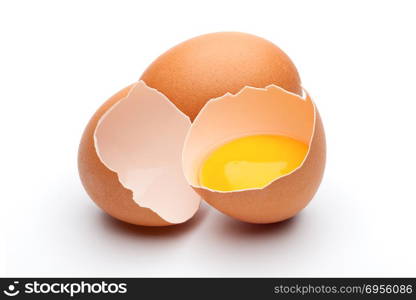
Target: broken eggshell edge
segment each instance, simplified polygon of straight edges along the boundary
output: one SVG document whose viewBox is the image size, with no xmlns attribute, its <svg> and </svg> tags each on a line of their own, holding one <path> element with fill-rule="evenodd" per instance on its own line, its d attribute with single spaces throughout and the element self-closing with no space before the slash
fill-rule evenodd
<svg viewBox="0 0 416 300">
<path fill-rule="evenodd" d="M 182 157 L 185 176 L 190 184 L 206 202 L 220 211 L 239 220 L 251 223 L 273 223 L 285 220 L 294 216 L 307 205 L 314 195 L 318 188 L 322 179 L 325 166 L 326 152 L 325 134 L 320 116 L 313 101 L 304 89 L 302 98 L 275 85 L 270 85 L 264 88 L 259 88 L 246 86 L 236 94 L 228 93 L 221 97 L 215 98 L 208 101 L 192 124 L 185 141 Z M 308 151 L 301 165 L 290 173 L 277 178 L 264 187 L 258 188 L 233 191 L 217 191 L 199 185 L 198 178 L 198 171 L 203 161 L 212 150 L 225 143 L 236 138 L 257 134 L 281 134 L 303 141 L 309 145 Z M 298 113 L 303 109 L 301 105 L 310 105 L 311 114 L 300 115 L 298 120 L 290 120 L 291 113 Z M 276 119 L 271 109 L 274 105 L 278 107 L 276 100 L 291 106 L 300 106 L 289 112 L 285 109 L 275 109 Z M 297 134 L 292 132 L 296 126 L 309 126 L 309 133 Z M 252 112 L 252 108 L 256 109 L 264 102 L 264 111 L 257 114 Z M 287 124 L 283 124 L 283 129 L 272 128 L 284 118 Z M 257 123 L 268 122 L 270 124 L 251 124 L 257 118 Z M 309 125 L 305 123 L 303 117 L 309 120 Z M 262 117 L 269 120 L 262 122 Z"/>
<path fill-rule="evenodd" d="M 137 225 L 154 226 L 167 226 L 184 222 L 191 218 L 199 208 L 200 198 L 187 183 L 181 169 L 181 155 L 184 138 L 190 126 L 190 119 L 181 112 L 162 94 L 156 90 L 147 86 L 142 80 L 125 88 L 106 101 L 93 116 L 84 132 L 79 149 L 78 163 L 81 180 L 87 192 L 96 204 L 110 215 L 120 220 Z M 123 160 L 130 155 L 132 170 L 123 169 Z M 165 146 L 176 142 L 176 149 Z M 119 135 L 118 132 L 131 132 L 127 135 Z M 153 147 L 163 143 L 165 147 Z"/>
</svg>

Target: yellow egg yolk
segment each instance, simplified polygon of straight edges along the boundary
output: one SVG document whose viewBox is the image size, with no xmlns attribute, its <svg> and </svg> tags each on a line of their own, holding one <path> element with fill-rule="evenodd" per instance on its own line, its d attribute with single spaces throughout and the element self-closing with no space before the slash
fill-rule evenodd
<svg viewBox="0 0 416 300">
<path fill-rule="evenodd" d="M 214 190 L 223 191 L 229 191 L 264 187 L 277 178 L 289 173 L 298 167 L 303 161 L 308 150 L 308 146 L 304 143 L 285 136 L 273 135 L 255 135 L 236 139 L 221 146 L 208 155 L 207 159 L 203 163 L 199 175 L 200 185 Z"/>
</svg>

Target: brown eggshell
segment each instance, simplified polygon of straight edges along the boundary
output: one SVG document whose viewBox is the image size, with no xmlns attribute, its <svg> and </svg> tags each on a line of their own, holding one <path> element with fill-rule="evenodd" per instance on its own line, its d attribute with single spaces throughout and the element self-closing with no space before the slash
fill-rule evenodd
<svg viewBox="0 0 416 300">
<path fill-rule="evenodd" d="M 169 50 L 154 61 L 140 77 L 147 85 L 156 89 L 165 95 L 183 112 L 193 120 L 207 101 L 212 98 L 221 96 L 228 92 L 236 93 L 245 86 L 257 87 L 261 88 L 273 84 L 300 95 L 302 91 L 299 75 L 295 66 L 287 55 L 279 48 L 267 40 L 250 34 L 234 32 L 224 32 L 203 35 L 184 42 Z"/>
<path fill-rule="evenodd" d="M 132 199 L 133 196 L 131 191 L 123 187 L 120 182 L 116 173 L 108 169 L 99 159 L 94 144 L 94 132 L 100 119 L 112 106 L 123 98 L 126 97 L 132 86 L 132 84 L 117 93 L 110 98 L 98 109 L 89 122 L 85 130 L 80 143 L 78 157 L 78 165 L 80 178 L 85 189 L 92 200 L 102 209 L 107 213 L 117 219 L 133 224 L 151 226 L 164 226 L 175 225 L 166 221 L 150 209 L 138 206 Z"/>
<path fill-rule="evenodd" d="M 272 223 L 282 221 L 292 217 L 307 205 L 319 187 L 324 172 L 326 153 L 326 147 L 324 131 L 321 119 L 315 105 L 307 94 L 305 98 L 289 93 L 276 86 L 270 86 L 264 89 L 245 88 L 236 95 L 228 94 L 216 99 L 210 100 L 200 113 L 192 125 L 185 142 L 183 157 L 183 166 L 185 175 L 190 183 L 201 196 L 209 204 L 225 214 L 245 222 L 254 223 Z M 200 165 L 210 152 L 225 142 L 239 137 L 254 134 L 280 134 L 292 137 L 309 144 L 309 151 L 302 164 L 290 174 L 276 179 L 264 188 L 260 188 L 225 192 L 217 191 L 200 186 L 198 176 Z"/>
</svg>

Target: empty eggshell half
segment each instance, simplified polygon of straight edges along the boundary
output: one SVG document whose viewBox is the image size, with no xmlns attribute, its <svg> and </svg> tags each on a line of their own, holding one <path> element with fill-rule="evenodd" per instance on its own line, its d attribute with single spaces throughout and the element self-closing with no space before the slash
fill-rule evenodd
<svg viewBox="0 0 416 300">
<path fill-rule="evenodd" d="M 191 124 L 190 119 L 180 111 L 161 93 L 154 89 L 147 86 L 142 80 L 130 87 L 126 96 L 117 101 L 110 99 L 114 104 L 98 111 L 101 116 L 94 116 L 87 128 L 80 146 L 79 161 L 81 179 L 87 191 L 93 200 L 110 215 L 124 221 L 135 224 L 153 226 L 165 226 L 184 222 L 191 218 L 199 208 L 200 196 L 190 187 L 183 174 L 181 160 L 184 140 Z M 108 193 L 100 192 L 106 185 L 110 186 Z M 88 127 L 95 127 L 93 131 Z M 103 171 L 104 166 L 108 171 Z"/>
<path fill-rule="evenodd" d="M 221 97 L 210 100 L 203 108 L 192 124 L 185 141 L 183 152 L 183 170 L 188 181 L 202 197 L 211 205 L 226 214 L 242 221 L 253 223 L 271 223 L 284 220 L 293 216 L 306 206 L 315 193 L 322 179 L 325 163 L 326 148 L 324 132 L 320 117 L 314 104 L 308 94 L 304 90 L 304 98 L 273 85 L 263 88 L 245 87 L 238 93 L 234 95 L 229 93 Z M 200 185 L 198 175 L 202 163 L 213 150 L 225 143 L 240 137 L 259 134 L 270 134 L 287 136 L 303 142 L 309 145 L 309 149 L 301 165 L 289 174 L 275 179 L 264 188 L 230 191 L 218 191 L 207 188 Z"/>
</svg>

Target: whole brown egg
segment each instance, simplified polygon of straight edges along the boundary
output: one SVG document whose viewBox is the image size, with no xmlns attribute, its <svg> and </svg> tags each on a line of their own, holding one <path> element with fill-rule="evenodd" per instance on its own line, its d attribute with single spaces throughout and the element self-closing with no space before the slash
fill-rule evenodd
<svg viewBox="0 0 416 300">
<path fill-rule="evenodd" d="M 170 49 L 155 60 L 142 75 L 141 79 L 148 85 L 163 93 L 183 112 L 193 120 L 208 100 L 212 98 L 219 97 L 227 93 L 236 93 L 245 86 L 264 87 L 273 84 L 300 95 L 302 91 L 301 82 L 296 67 L 290 59 L 282 50 L 272 43 L 262 38 L 250 34 L 234 32 L 221 32 L 199 36 L 184 42 Z"/>
</svg>

